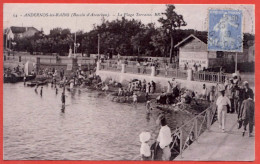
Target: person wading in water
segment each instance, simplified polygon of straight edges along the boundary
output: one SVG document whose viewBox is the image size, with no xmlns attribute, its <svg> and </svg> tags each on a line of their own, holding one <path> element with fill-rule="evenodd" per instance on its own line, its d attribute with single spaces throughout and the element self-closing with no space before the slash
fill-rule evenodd
<svg viewBox="0 0 260 164">
<path fill-rule="evenodd" d="M 62 105 L 62 109 L 61 110 L 64 114 L 65 108 L 65 100 L 66 102 L 65 98 L 66 100 L 65 95 L 65 91 L 63 91 L 61 97 Z"/>
<path fill-rule="evenodd" d="M 43 89 L 43 87 L 41 87 L 40 94 L 41 98 L 42 97 Z"/>
</svg>

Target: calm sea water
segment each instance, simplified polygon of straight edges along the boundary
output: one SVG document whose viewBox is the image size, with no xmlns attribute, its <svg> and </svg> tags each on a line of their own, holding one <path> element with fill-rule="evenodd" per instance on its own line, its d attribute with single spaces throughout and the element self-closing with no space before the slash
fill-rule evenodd
<svg viewBox="0 0 260 164">
<path fill-rule="evenodd" d="M 148 131 L 153 132 L 151 136 L 155 137 L 158 128 L 153 119 L 146 121 L 146 113 L 144 104 L 138 104 L 136 109 L 130 104 L 119 104 L 108 100 L 106 96 L 101 96 L 98 92 L 85 89 L 77 89 L 74 94 L 66 91 L 66 108 L 65 113 L 61 113 L 61 88 L 58 92 L 58 96 L 50 85 L 43 87 L 43 97 L 34 92 L 34 88 L 24 87 L 23 83 L 17 84 L 4 84 L 4 109 L 3 113 L 4 129 L 3 137 L 4 147 L 4 160 L 131 160 L 138 155 L 140 146 L 139 135 L 142 131 Z"/>
</svg>

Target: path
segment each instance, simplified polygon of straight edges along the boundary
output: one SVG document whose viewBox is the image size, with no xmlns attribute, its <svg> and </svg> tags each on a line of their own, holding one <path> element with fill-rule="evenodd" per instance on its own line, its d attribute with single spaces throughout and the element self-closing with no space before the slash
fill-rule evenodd
<svg viewBox="0 0 260 164">
<path fill-rule="evenodd" d="M 173 160 L 178 161 L 234 161 L 253 161 L 255 158 L 255 137 L 248 137 L 248 130 L 244 137 L 242 135 L 242 129 L 237 129 L 236 119 L 238 115 L 234 114 L 228 114 L 227 117 L 226 128 L 226 132 L 222 133 L 218 126 L 218 123 L 216 122 L 211 126 L 210 131 L 205 131 L 199 138 L 198 142 L 195 142 L 188 148 L 183 152 L 182 157 L 180 155 Z"/>
</svg>

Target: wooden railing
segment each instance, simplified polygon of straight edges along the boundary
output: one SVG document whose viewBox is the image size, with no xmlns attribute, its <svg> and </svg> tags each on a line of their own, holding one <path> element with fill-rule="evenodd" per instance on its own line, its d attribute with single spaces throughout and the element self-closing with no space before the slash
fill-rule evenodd
<svg viewBox="0 0 260 164">
<path fill-rule="evenodd" d="M 197 72 L 193 72 L 193 79 L 196 81 L 213 82 L 211 83 L 224 83 L 226 79 L 228 79 L 230 76 L 230 74 L 226 74 L 217 72 L 210 72 L 201 71 Z"/>
<path fill-rule="evenodd" d="M 197 142 L 199 137 L 204 131 L 209 129 L 209 128 L 214 122 L 214 118 L 216 110 L 215 106 L 213 105 L 211 106 L 202 112 L 180 127 L 175 130 L 172 134 L 173 140 L 173 142 L 171 146 L 171 150 L 175 152 L 177 157 L 177 155 L 180 155 L 182 158 L 182 154 L 185 149 L 189 148 L 190 144 L 194 142 Z"/>
<path fill-rule="evenodd" d="M 210 126 L 214 123 L 214 118 L 216 110 L 216 108 L 214 104 L 213 104 L 205 110 L 197 115 L 187 122 L 183 124 L 183 125 L 172 132 L 172 136 L 173 140 L 172 139 L 172 144 L 170 144 L 170 148 L 173 155 L 175 159 L 179 154 L 182 158 L 182 154 L 185 149 L 189 148 L 190 145 L 194 142 L 198 142 L 198 140 L 200 136 L 204 131 L 209 130 Z M 140 160 L 141 156 L 140 155 L 136 156 L 131 160 Z M 152 160 L 155 160 L 153 154 L 152 156 Z"/>
<path fill-rule="evenodd" d="M 114 71 L 121 72 L 122 66 L 120 65 L 115 64 L 111 63 L 102 63 L 101 62 L 100 67 L 101 70 L 105 70 Z"/>
<path fill-rule="evenodd" d="M 187 71 L 178 69 L 171 69 L 173 68 L 166 69 L 162 69 L 158 68 L 160 69 L 156 69 L 156 76 L 168 77 L 173 78 L 173 77 L 176 78 L 183 79 L 187 79 Z"/>
<path fill-rule="evenodd" d="M 126 65 L 125 70 L 126 74 L 127 73 L 142 74 L 151 75 L 151 67 L 147 66 L 143 66 L 131 65 Z"/>
</svg>

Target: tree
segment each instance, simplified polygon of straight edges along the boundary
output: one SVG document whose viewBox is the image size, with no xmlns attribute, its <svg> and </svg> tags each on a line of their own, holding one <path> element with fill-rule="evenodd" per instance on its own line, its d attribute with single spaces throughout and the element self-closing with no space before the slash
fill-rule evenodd
<svg viewBox="0 0 260 164">
<path fill-rule="evenodd" d="M 186 26 L 187 24 L 184 20 L 182 15 L 178 15 L 175 11 L 175 6 L 173 5 L 165 5 L 167 6 L 166 11 L 165 13 L 161 13 L 166 16 L 166 18 L 162 17 L 157 20 L 162 24 L 162 28 L 166 31 L 165 32 L 170 35 L 171 40 L 170 49 L 170 63 L 172 63 L 172 59 L 174 47 L 174 35 L 176 31 L 176 29 L 180 29 L 181 26 Z"/>
</svg>

